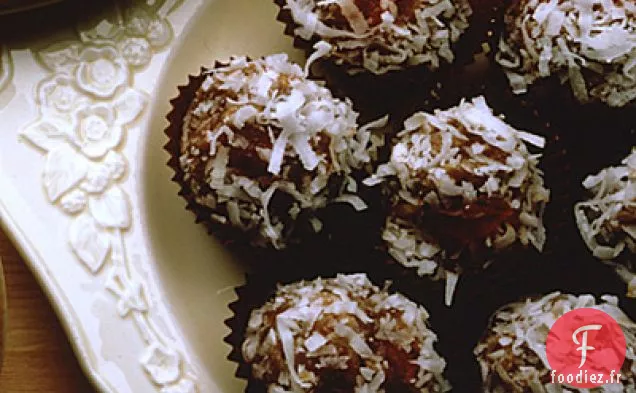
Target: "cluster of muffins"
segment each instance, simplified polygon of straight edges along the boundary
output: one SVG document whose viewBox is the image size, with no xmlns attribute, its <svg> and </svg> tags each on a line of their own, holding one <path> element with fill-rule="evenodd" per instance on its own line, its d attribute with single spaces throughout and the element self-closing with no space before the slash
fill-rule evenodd
<svg viewBox="0 0 636 393">
<path fill-rule="evenodd" d="M 470 279 L 488 274 L 491 264 L 514 265 L 521 254 L 540 260 L 551 233 L 543 218 L 553 194 L 544 182 L 544 172 L 561 168 L 542 168 L 542 156 L 553 138 L 545 129 L 525 130 L 511 124 L 478 93 L 445 108 L 433 107 L 399 115 L 389 112 L 363 123 L 365 107 L 333 93 L 333 79 L 326 83 L 313 77 L 310 66 L 319 60 L 344 69 L 347 74 L 399 79 L 402 73 L 416 68 L 432 79 L 443 63 L 452 67 L 476 23 L 486 23 L 475 16 L 480 0 L 277 0 L 295 43 L 309 49 L 306 67 L 291 63 L 285 53 L 254 59 L 239 55 L 204 69 L 175 98 L 168 128 L 170 163 L 188 208 L 218 237 L 242 248 L 251 247 L 274 254 L 273 261 L 262 261 L 262 274 L 276 275 L 278 256 L 290 249 L 309 254 L 313 252 L 309 237 L 324 236 L 320 246 L 329 249 L 333 237 L 323 217 L 335 206 L 347 205 L 361 218 L 367 210 L 381 215 L 376 241 L 366 245 L 381 255 L 380 259 L 359 264 L 367 273 L 336 274 L 331 270 L 303 275 L 303 260 L 291 261 L 299 276 L 273 287 L 254 305 L 251 301 L 237 311 L 243 324 L 230 326 L 241 333 L 234 345 L 240 363 L 250 368 L 249 380 L 258 382 L 266 392 L 359 393 L 446 392 L 452 388 L 445 375 L 447 364 L 435 347 L 437 339 L 424 306 L 404 295 L 376 286 L 369 277 L 381 277 L 387 262 L 417 277 L 411 294 L 444 280 L 443 296 L 438 299 L 450 307 L 461 275 Z M 539 80 L 553 78 L 570 87 L 572 97 L 582 105 L 592 101 L 628 112 L 636 101 L 636 4 L 626 0 L 521 0 L 506 7 L 502 31 L 490 31 L 500 42 L 490 55 L 510 83 L 504 87 L 515 94 L 527 94 Z M 503 306 L 495 313 L 473 353 L 481 368 L 483 392 L 541 392 L 574 391 L 550 386 L 542 347 L 527 341 L 525 332 L 554 321 L 567 310 L 583 307 L 599 308 L 634 326 L 612 297 L 597 305 L 593 297 L 554 293 Z M 604 169 L 582 182 L 591 199 L 575 203 L 574 216 L 582 237 L 594 257 L 611 264 L 627 282 L 630 295 L 636 298 L 636 149 L 617 166 Z M 625 389 L 635 389 L 636 366 L 632 350 L 621 381 Z M 420 99 L 429 101 L 429 92 L 421 92 Z"/>
</svg>

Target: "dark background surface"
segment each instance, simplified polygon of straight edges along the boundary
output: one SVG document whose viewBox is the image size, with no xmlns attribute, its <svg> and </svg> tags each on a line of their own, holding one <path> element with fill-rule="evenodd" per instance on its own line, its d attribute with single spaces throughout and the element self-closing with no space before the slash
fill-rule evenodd
<svg viewBox="0 0 636 393">
<path fill-rule="evenodd" d="M 346 78 L 333 66 L 318 63 L 313 69 L 316 76 L 325 78 L 336 95 L 351 97 L 364 122 L 376 118 L 388 109 L 392 115 L 392 128 L 395 133 L 404 119 L 417 110 L 431 111 L 457 105 L 461 99 L 483 95 L 496 114 L 501 114 L 515 128 L 544 136 L 547 141 L 540 164 L 543 170 L 546 187 L 551 190 L 551 200 L 546 209 L 544 220 L 548 238 L 543 252 L 517 250 L 498 257 L 492 266 L 480 274 L 464 275 L 460 279 L 451 309 L 443 305 L 444 285 L 416 277 L 414 273 L 389 262 L 385 253 L 378 248 L 383 217 L 381 198 L 372 190 L 365 191 L 372 202 L 369 212 L 357 214 L 347 207 L 336 207 L 325 216 L 325 227 L 332 235 L 326 244 L 318 240 L 281 253 L 269 254 L 259 252 L 253 257 L 256 267 L 248 277 L 247 287 L 239 288 L 239 301 L 231 306 L 237 317 L 227 322 L 234 332 L 226 340 L 236 346 L 242 339 L 242 333 L 251 309 L 258 307 L 272 294 L 277 282 L 288 282 L 349 272 L 367 272 L 375 283 L 381 286 L 386 279 L 393 282 L 392 289 L 403 293 L 426 308 L 431 313 L 430 324 L 439 337 L 437 349 L 447 361 L 447 375 L 456 392 L 479 392 L 481 381 L 479 369 L 472 352 L 487 326 L 491 314 L 504 305 L 527 297 L 544 295 L 553 291 L 600 296 L 606 294 L 617 295 L 622 308 L 632 319 L 636 319 L 636 300 L 626 298 L 626 284 L 619 279 L 612 269 L 595 259 L 582 240 L 574 219 L 573 208 L 575 203 L 589 198 L 581 184 L 585 177 L 609 166 L 618 166 L 636 144 L 636 106 L 613 110 L 597 103 L 582 105 L 574 101 L 569 86 L 562 86 L 553 78 L 535 84 L 527 95 L 514 96 L 503 73 L 498 66 L 483 67 L 493 63 L 493 53 L 481 54 L 482 63 L 472 62 L 472 53 L 457 65 L 419 79 L 422 73 L 408 73 L 406 78 L 383 79 L 376 83 L 366 77 Z M 500 30 L 502 17 L 485 8 L 501 2 L 489 0 L 473 0 L 479 7 L 479 17 L 488 19 L 491 30 Z M 241 366 L 236 373 L 243 378 L 249 375 L 249 368 Z M 263 387 L 252 382 L 248 391 L 261 392 Z M 235 349 L 229 359 L 240 362 L 240 354 Z M 488 40 L 491 47 L 496 47 L 496 33 Z M 469 43 L 464 50 L 475 50 L 475 43 Z"/>
<path fill-rule="evenodd" d="M 397 266 L 386 265 L 386 256 L 372 247 L 376 243 L 381 221 L 372 211 L 361 218 L 345 208 L 329 213 L 334 238 L 328 248 L 319 241 L 281 255 L 269 255 L 281 266 L 274 270 L 259 271 L 249 277 L 251 293 L 242 292 L 242 302 L 235 305 L 240 317 L 230 323 L 238 334 L 251 308 L 257 306 L 271 292 L 275 281 L 286 281 L 345 272 L 368 271 L 377 285 L 388 279 L 393 280 L 393 287 L 425 306 L 431 314 L 431 324 L 439 337 L 438 349 L 448 362 L 447 375 L 458 392 L 478 391 L 480 378 L 472 350 L 487 325 L 488 317 L 500 306 L 526 296 L 544 294 L 554 290 L 579 294 L 591 293 L 597 296 L 608 293 L 619 296 L 622 306 L 632 319 L 636 319 L 636 301 L 625 298 L 625 286 L 610 269 L 594 259 L 580 238 L 572 213 L 574 203 L 585 198 L 581 183 L 585 177 L 611 165 L 618 165 L 636 143 L 636 112 L 633 107 L 621 110 L 610 110 L 599 105 L 581 106 L 573 102 L 568 90 L 547 82 L 525 97 L 509 95 L 504 75 L 497 69 L 468 78 L 466 68 L 441 71 L 435 78 L 438 83 L 407 84 L 391 91 L 353 84 L 344 84 L 343 93 L 354 97 L 364 119 L 373 118 L 379 108 L 390 106 L 396 114 L 393 123 L 398 126 L 402 118 L 414 110 L 456 105 L 460 98 L 484 94 L 496 113 L 505 114 L 508 122 L 518 128 L 544 135 L 548 140 L 541 166 L 545 171 L 545 181 L 553 196 L 544 217 L 549 237 L 544 254 L 529 252 L 511 254 L 482 274 L 461 277 L 452 308 L 443 306 L 443 288 L 441 284 L 422 281 Z M 0 383 L 0 391 L 43 391 L 88 392 L 89 388 L 44 297 L 6 240 L 0 239 L 1 251 L 8 269 L 10 320 L 7 347 L 8 355 Z M 0 17 L 0 41 L 29 42 L 32 37 L 50 34 L 83 14 L 100 13 L 105 1 L 69 1 L 57 6 L 24 14 Z M 439 98 L 430 101 L 430 89 L 435 89 Z M 33 328 L 37 323 L 46 323 L 44 331 Z M 294 269 L 302 261 L 303 270 Z"/>
</svg>

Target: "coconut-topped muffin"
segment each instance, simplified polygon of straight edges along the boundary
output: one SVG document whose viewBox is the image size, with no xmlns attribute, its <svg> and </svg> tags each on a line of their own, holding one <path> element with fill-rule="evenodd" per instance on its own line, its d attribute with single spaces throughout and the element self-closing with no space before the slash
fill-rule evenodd
<svg viewBox="0 0 636 393">
<path fill-rule="evenodd" d="M 506 31 L 500 42 L 500 49 L 496 59 L 504 68 L 515 93 L 525 93 L 530 85 L 540 79 L 554 75 L 570 85 L 576 99 L 584 103 L 593 100 L 603 102 L 612 107 L 622 107 L 636 100 L 636 3 L 632 0 L 518 0 L 510 8 L 506 17 Z"/>
<path fill-rule="evenodd" d="M 634 350 L 636 343 L 636 325 L 618 306 L 617 298 L 612 296 L 604 296 L 598 304 L 592 295 L 584 295 L 578 296 L 554 292 L 539 299 L 509 304 L 498 311 L 492 316 L 490 324 L 474 351 L 481 368 L 483 383 L 483 393 L 506 393 L 510 392 L 529 393 L 567 393 L 582 392 L 607 393 L 630 392 L 636 391 L 636 354 Z M 624 333 L 628 348 L 625 361 L 620 372 L 622 385 L 608 384 L 592 389 L 580 389 L 552 383 L 551 371 L 546 352 L 546 344 L 549 332 L 555 321 L 569 311 L 582 308 L 592 308 L 606 313 L 618 323 Z"/>
<path fill-rule="evenodd" d="M 589 176 L 584 180 L 583 185 L 589 192 L 591 196 L 589 200 L 580 202 L 575 205 L 575 215 L 577 224 L 583 239 L 596 258 L 605 261 L 614 261 L 622 277 L 628 282 L 628 295 L 636 298 L 636 148 L 631 154 L 622 161 L 622 165 L 603 169 L 598 174 Z"/>
<path fill-rule="evenodd" d="M 255 245 L 285 248 L 293 238 L 295 225 L 302 215 L 316 231 L 323 225 L 312 213 L 334 202 L 350 202 L 358 209 L 365 209 L 365 203 L 356 196 L 357 185 L 351 174 L 371 162 L 382 139 L 371 134 L 371 127 L 384 124 L 385 119 L 360 128 L 350 101 L 337 99 L 321 84 L 307 79 L 301 67 L 289 62 L 286 55 L 279 54 L 252 61 L 244 57 L 235 57 L 227 64 L 205 71 L 203 80 L 183 120 L 180 150 L 180 167 L 183 172 L 183 185 L 192 196 L 195 204 L 209 212 L 209 219 L 242 230 Z"/>
<path fill-rule="evenodd" d="M 401 70 L 410 66 L 423 65 L 432 70 L 439 68 L 441 63 L 452 63 L 455 57 L 452 46 L 468 28 L 468 19 L 472 12 L 468 0 L 335 0 L 331 1 L 309 0 L 280 0 L 284 8 L 290 11 L 292 21 L 296 26 L 294 34 L 304 40 L 317 42 L 315 47 L 320 56 L 326 56 L 337 64 L 346 65 L 349 73 L 357 73 L 365 70 L 374 74 L 383 74 L 393 70 Z"/>
<path fill-rule="evenodd" d="M 363 273 L 280 286 L 273 297 L 266 304 L 252 312 L 242 346 L 242 352 L 245 362 L 251 365 L 253 377 L 266 385 L 269 392 L 355 393 L 387 393 L 446 392 L 450 387 L 442 375 L 446 362 L 438 355 L 433 346 L 437 336 L 427 327 L 428 314 L 425 309 L 397 293 L 391 294 L 373 285 Z"/>
<path fill-rule="evenodd" d="M 515 129 L 493 114 L 482 96 L 447 110 L 438 110 L 433 114 L 419 112 L 407 119 L 395 145 L 388 163 L 380 165 L 375 175 L 365 180 L 368 185 L 384 183 L 390 197 L 389 213 L 383 231 L 383 238 L 391 256 L 404 266 L 416 268 L 419 275 L 447 279 L 446 303 L 450 303 L 459 273 L 469 269 L 481 269 L 487 265 L 491 251 L 501 251 L 515 244 L 530 245 L 541 251 L 545 241 L 545 229 L 542 222 L 544 207 L 549 199 L 549 192 L 543 185 L 542 173 L 537 166 L 540 155 L 529 153 L 526 143 L 541 149 L 544 145 L 544 138 Z"/>
</svg>

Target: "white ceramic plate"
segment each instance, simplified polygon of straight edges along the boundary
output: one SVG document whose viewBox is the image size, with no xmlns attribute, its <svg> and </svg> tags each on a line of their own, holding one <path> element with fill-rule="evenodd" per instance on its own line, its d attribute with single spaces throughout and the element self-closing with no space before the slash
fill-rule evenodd
<svg viewBox="0 0 636 393">
<path fill-rule="evenodd" d="M 277 8 L 271 0 L 253 0 L 139 0 L 132 6 L 124 0 L 94 20 L 78 21 L 76 30 L 55 32 L 52 39 L 24 44 L 5 43 L 0 50 L 0 218 L 46 291 L 64 323 L 83 367 L 101 391 L 115 393 L 144 393 L 242 392 L 245 383 L 234 378 L 235 364 L 225 359 L 231 349 L 222 341 L 228 332 L 222 321 L 231 315 L 227 306 L 235 297 L 233 287 L 243 282 L 243 268 L 194 222 L 191 214 L 185 210 L 166 163 L 164 127 L 170 99 L 177 95 L 177 86 L 186 83 L 188 74 L 233 54 L 256 56 L 285 51 L 301 62 L 302 56 L 291 48 L 291 39 L 283 35 L 283 26 L 276 20 Z"/>
</svg>

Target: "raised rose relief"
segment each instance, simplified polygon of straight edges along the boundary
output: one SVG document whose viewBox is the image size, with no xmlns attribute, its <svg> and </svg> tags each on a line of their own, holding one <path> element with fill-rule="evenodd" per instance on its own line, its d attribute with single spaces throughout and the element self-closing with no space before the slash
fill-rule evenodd
<svg viewBox="0 0 636 393">
<path fill-rule="evenodd" d="M 127 174 L 127 159 L 122 153 L 127 133 L 131 132 L 148 105 L 148 94 L 135 87 L 135 75 L 149 64 L 155 54 L 166 48 L 173 38 L 173 30 L 166 16 L 180 4 L 175 0 L 147 1 L 131 6 L 118 4 L 116 19 L 102 21 L 89 28 L 79 28 L 76 40 L 59 43 L 34 53 L 36 60 L 49 74 L 37 84 L 36 98 L 38 117 L 21 131 L 20 136 L 45 155 L 45 163 L 42 174 L 44 197 L 69 217 L 68 237 L 69 246 L 77 258 L 91 274 L 105 276 L 105 289 L 116 298 L 115 306 L 120 316 L 135 323 L 147 348 L 139 357 L 142 368 L 160 393 L 195 393 L 197 389 L 196 376 L 191 366 L 169 336 L 151 321 L 152 305 L 148 300 L 146 282 L 135 272 L 125 246 L 128 231 L 135 223 L 132 218 L 133 204 L 122 184 Z M 0 47 L 0 92 L 9 82 L 13 72 L 8 49 Z"/>
<path fill-rule="evenodd" d="M 0 92 L 5 89 L 8 85 L 11 79 L 12 75 L 12 65 L 10 55 L 8 48 L 0 44 Z"/>
</svg>

